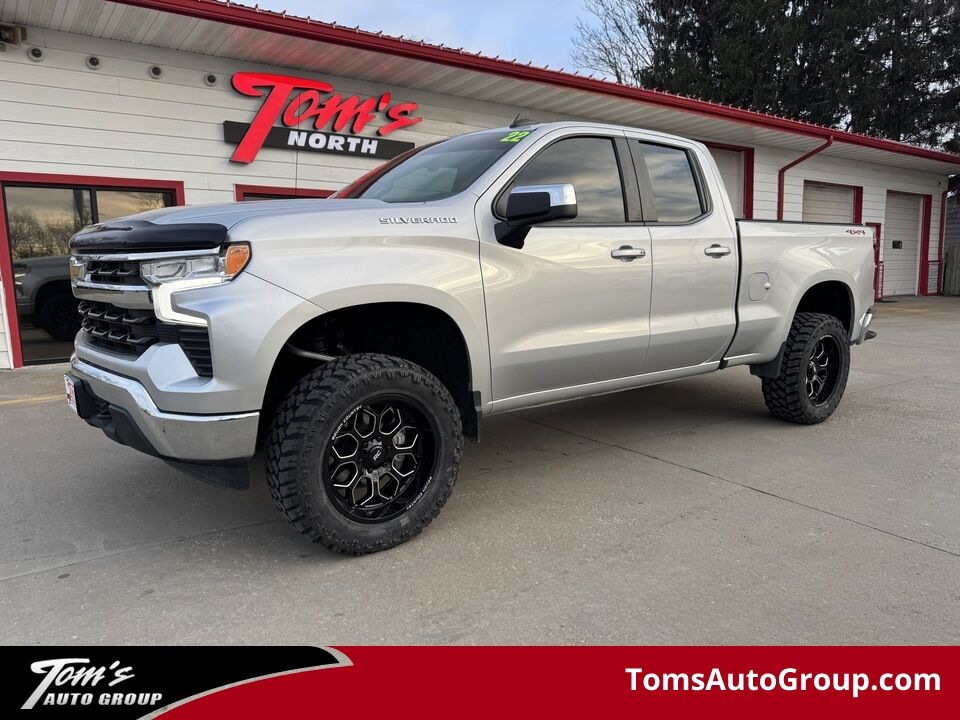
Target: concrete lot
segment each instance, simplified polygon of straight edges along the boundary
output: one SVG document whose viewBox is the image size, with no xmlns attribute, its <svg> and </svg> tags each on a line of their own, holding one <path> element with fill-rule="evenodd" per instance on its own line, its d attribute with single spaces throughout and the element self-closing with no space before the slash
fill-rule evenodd
<svg viewBox="0 0 960 720">
<path fill-rule="evenodd" d="M 362 558 L 344 558 L 309 545 L 281 521 L 261 483 L 244 494 L 205 486 L 154 460 L 114 444 L 69 414 L 62 400 L 62 365 L 0 373 L 0 641 L 11 643 L 960 643 L 960 298 L 931 298 L 879 305 L 878 339 L 855 351 L 849 390 L 836 416 L 819 427 L 795 427 L 774 420 L 765 412 L 757 381 L 742 368 L 678 383 L 488 420 L 481 445 L 469 447 L 461 479 L 444 512 L 419 538 L 395 550 Z"/>
</svg>

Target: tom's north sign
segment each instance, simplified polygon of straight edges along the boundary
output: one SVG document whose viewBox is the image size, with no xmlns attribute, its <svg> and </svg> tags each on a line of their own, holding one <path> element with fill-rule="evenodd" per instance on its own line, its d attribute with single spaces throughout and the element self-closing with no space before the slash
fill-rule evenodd
<svg viewBox="0 0 960 720">
<path fill-rule="evenodd" d="M 251 123 L 224 121 L 224 141 L 237 145 L 230 160 L 239 163 L 252 163 L 262 146 L 384 158 L 391 158 L 413 147 L 413 143 L 382 139 L 392 132 L 421 122 L 422 118 L 414 116 L 419 106 L 412 102 L 394 102 L 389 91 L 367 99 L 356 95 L 345 97 L 335 92 L 333 86 L 321 81 L 285 75 L 253 72 L 237 72 L 232 77 L 233 89 L 244 95 L 264 98 Z M 376 137 L 356 135 L 380 116 L 386 121 L 376 131 Z"/>
</svg>

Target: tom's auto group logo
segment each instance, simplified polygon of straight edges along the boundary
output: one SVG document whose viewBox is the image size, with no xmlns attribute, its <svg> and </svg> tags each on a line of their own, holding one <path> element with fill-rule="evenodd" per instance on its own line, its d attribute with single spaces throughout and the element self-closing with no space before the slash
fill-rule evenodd
<svg viewBox="0 0 960 720">
<path fill-rule="evenodd" d="M 62 657 L 33 662 L 30 666 L 31 672 L 40 676 L 36 686 L 23 704 L 20 710 L 31 710 L 38 706 L 122 706 L 159 707 L 163 696 L 161 692 L 124 692 L 122 684 L 136 677 L 132 666 L 116 660 L 105 666 L 92 664 L 89 658 Z"/>
<path fill-rule="evenodd" d="M 308 646 L 180 647 L 87 647 L 0 647 L 0 664 L 4 669 L 3 681 L 0 685 L 0 718 L 18 717 L 42 720 L 49 718 L 127 720 L 161 717 L 199 699 L 280 676 L 322 669 L 350 666 L 350 660 L 339 651 Z"/>
</svg>

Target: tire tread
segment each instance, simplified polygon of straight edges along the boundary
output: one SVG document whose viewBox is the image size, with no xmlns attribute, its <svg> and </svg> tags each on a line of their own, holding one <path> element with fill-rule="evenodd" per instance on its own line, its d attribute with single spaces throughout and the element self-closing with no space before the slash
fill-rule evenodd
<svg viewBox="0 0 960 720">
<path fill-rule="evenodd" d="M 786 341 L 779 374 L 774 378 L 762 378 L 762 393 L 769 412 L 779 419 L 799 424 L 815 424 L 821 422 L 832 413 L 833 409 L 824 416 L 812 414 L 802 400 L 805 399 L 803 357 L 808 345 L 827 329 L 833 329 L 842 338 L 846 338 L 846 332 L 838 319 L 834 316 L 822 313 L 801 312 L 796 314 Z M 842 372 L 838 382 L 836 403 L 843 392 L 847 378 L 849 362 Z"/>
<path fill-rule="evenodd" d="M 321 366 L 301 379 L 278 407 L 265 443 L 265 458 L 269 491 L 278 509 L 292 527 L 315 543 L 337 552 L 359 555 L 380 551 L 407 541 L 421 532 L 439 513 L 451 493 L 459 472 L 463 448 L 460 414 L 448 390 L 436 377 L 417 365 L 396 357 L 373 353 L 346 355 Z M 317 412 L 323 413 L 325 405 L 338 398 L 347 399 L 371 377 L 384 372 L 388 377 L 403 376 L 424 385 L 426 391 L 440 398 L 454 435 L 453 461 L 435 472 L 433 482 L 441 483 L 441 491 L 429 498 L 431 504 L 426 513 L 419 513 L 416 521 L 405 524 L 391 537 L 372 542 L 364 542 L 343 537 L 314 512 L 309 490 L 302 481 L 300 462 L 304 442 L 310 437 L 310 426 Z"/>
</svg>

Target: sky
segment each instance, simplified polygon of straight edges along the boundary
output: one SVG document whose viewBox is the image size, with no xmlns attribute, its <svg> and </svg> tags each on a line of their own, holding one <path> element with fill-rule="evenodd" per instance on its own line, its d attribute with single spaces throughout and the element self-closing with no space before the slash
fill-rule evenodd
<svg viewBox="0 0 960 720">
<path fill-rule="evenodd" d="M 571 43 L 577 16 L 582 14 L 582 0 L 466 0 L 455 1 L 390 0 L 241 0 L 245 4 L 252 5 L 256 2 L 263 8 L 312 18 L 394 35 L 402 35 L 472 51 L 558 68 L 575 69 L 570 57 Z"/>
</svg>

